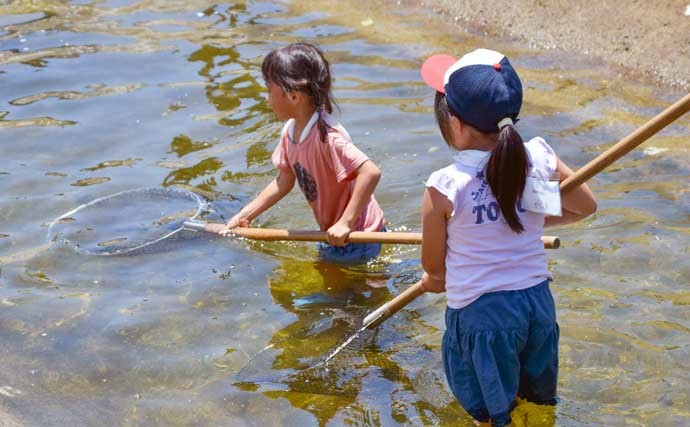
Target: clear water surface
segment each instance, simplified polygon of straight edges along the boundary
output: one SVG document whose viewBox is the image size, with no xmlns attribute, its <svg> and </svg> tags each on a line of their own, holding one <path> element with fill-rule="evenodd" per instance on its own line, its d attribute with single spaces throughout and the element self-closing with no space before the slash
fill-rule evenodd
<svg viewBox="0 0 690 427">
<path fill-rule="evenodd" d="M 321 45 L 332 62 L 340 117 L 358 145 L 380 166 L 384 174 L 376 193 L 393 230 L 419 230 L 423 180 L 451 158 L 431 118 L 432 94 L 420 81 L 417 69 L 425 57 L 436 52 L 461 53 L 482 45 L 508 53 L 524 80 L 526 101 L 519 127 L 525 138 L 543 135 L 569 165 L 578 168 L 683 95 L 642 85 L 583 59 L 478 36 L 448 24 L 432 11 L 410 3 L 341 1 L 219 3 L 199 0 L 0 1 L 0 424 L 25 426 L 368 425 L 470 425 L 470 419 L 449 394 L 440 357 L 444 303 L 443 295 L 424 295 L 372 332 L 365 332 L 324 367 L 318 363 L 357 329 L 366 314 L 420 278 L 418 246 L 387 246 L 377 262 L 356 269 L 316 263 L 313 244 L 263 243 L 198 235 L 130 256 L 97 257 L 47 239 L 48 223 L 77 205 L 108 194 L 139 187 L 178 187 L 192 190 L 214 202 L 216 219 L 226 218 L 254 196 L 275 174 L 269 157 L 281 127 L 266 105 L 259 63 L 270 49 L 302 39 Z M 690 258 L 688 254 L 690 231 L 690 120 L 685 117 L 590 181 L 601 206 L 597 214 L 582 223 L 548 231 L 561 237 L 563 248 L 549 253 L 561 328 L 559 402 L 554 412 L 522 403 L 514 413 L 517 425 L 687 425 L 690 421 Z M 256 222 L 263 227 L 313 229 L 315 224 L 302 195 L 296 190 Z"/>
</svg>

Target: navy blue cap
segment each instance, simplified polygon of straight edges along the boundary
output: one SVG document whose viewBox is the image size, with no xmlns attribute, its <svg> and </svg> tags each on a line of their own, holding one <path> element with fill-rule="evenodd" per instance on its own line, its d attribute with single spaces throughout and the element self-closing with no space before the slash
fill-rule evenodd
<svg viewBox="0 0 690 427">
<path fill-rule="evenodd" d="M 499 131 L 498 123 L 507 117 L 515 122 L 520 111 L 522 102 L 522 86 L 518 75 L 506 57 L 498 52 L 485 49 L 478 49 L 465 55 L 458 60 L 448 55 L 434 55 L 426 60 L 421 71 L 424 81 L 439 92 L 445 93 L 449 108 L 464 122 L 485 133 L 494 133 Z"/>
</svg>

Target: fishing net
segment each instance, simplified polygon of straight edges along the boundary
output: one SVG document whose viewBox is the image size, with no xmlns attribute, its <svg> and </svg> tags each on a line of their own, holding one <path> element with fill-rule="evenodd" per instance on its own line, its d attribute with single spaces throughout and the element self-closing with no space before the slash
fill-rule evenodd
<svg viewBox="0 0 690 427">
<path fill-rule="evenodd" d="M 138 251 L 176 235 L 185 229 L 183 225 L 185 221 L 196 219 L 209 208 L 206 201 L 195 193 L 177 188 L 159 188 L 155 187 L 123 191 L 85 203 L 55 219 L 49 225 L 49 237 L 51 241 L 62 242 L 71 245 L 81 252 L 94 255 L 119 255 Z"/>
<path fill-rule="evenodd" d="M 248 359 L 244 364 L 233 376 L 233 384 L 239 388 L 266 391 L 289 390 L 295 392 L 324 395 L 355 396 L 359 393 L 361 378 L 367 371 L 356 367 L 367 366 L 368 352 L 365 351 L 375 332 L 359 330 L 339 346 L 321 354 L 313 340 L 319 340 L 315 337 L 292 337 L 288 340 L 271 343 Z"/>
</svg>

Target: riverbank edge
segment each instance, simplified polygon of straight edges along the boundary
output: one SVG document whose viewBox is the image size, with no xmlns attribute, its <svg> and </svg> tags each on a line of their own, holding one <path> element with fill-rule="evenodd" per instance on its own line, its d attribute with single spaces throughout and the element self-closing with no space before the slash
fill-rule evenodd
<svg viewBox="0 0 690 427">
<path fill-rule="evenodd" d="M 586 57 L 612 66 L 623 76 L 646 83 L 681 91 L 690 90 L 690 15 L 690 0 L 670 0 L 658 4 L 643 0 L 600 0 L 596 3 L 585 0 L 466 0 L 426 0 L 415 4 L 430 9 L 468 32 L 525 43 L 528 47 L 547 50 L 556 50 Z"/>
</svg>

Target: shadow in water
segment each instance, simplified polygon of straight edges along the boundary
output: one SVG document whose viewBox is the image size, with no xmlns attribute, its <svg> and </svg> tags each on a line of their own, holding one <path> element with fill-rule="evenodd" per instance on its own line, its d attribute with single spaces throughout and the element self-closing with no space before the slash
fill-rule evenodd
<svg viewBox="0 0 690 427">
<path fill-rule="evenodd" d="M 273 399 L 286 398 L 292 406 L 312 413 L 321 425 L 325 425 L 343 411 L 370 417 L 373 413 L 369 407 L 371 394 L 388 393 L 394 401 L 397 395 L 405 394 L 408 402 L 391 409 L 390 415 L 399 423 L 411 422 L 418 417 L 426 424 L 435 423 L 438 413 L 456 417 L 462 412 L 443 390 L 442 378 L 437 377 L 442 370 L 424 371 L 424 364 L 414 367 L 422 353 L 432 353 L 432 349 L 409 340 L 410 336 L 401 336 L 399 332 L 380 328 L 364 331 L 330 360 L 326 360 L 333 350 L 361 327 L 363 318 L 374 308 L 393 297 L 388 285 L 392 280 L 388 272 L 369 273 L 364 269 L 352 268 L 321 262 L 284 260 L 269 280 L 270 292 L 275 302 L 294 315 L 296 319 L 275 333 L 266 347 L 251 357 L 232 379 L 234 386 L 246 392 L 259 392 Z M 409 397 L 420 393 L 426 397 L 409 402 Z M 410 411 L 409 404 L 413 404 L 416 410 Z"/>
</svg>

